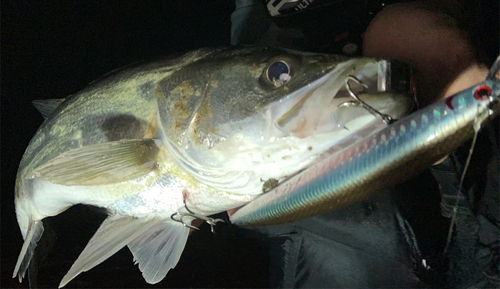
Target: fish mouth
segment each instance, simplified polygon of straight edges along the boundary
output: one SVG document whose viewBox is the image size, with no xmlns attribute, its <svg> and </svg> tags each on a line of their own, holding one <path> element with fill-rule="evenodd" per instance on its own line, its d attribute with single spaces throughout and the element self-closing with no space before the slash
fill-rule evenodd
<svg viewBox="0 0 500 289">
<path fill-rule="evenodd" d="M 382 114 L 390 115 L 392 119 L 397 119 L 409 113 L 414 107 L 414 101 L 409 89 L 402 85 L 395 79 L 396 75 L 391 75 L 391 67 L 390 62 L 384 60 L 364 59 L 353 59 L 339 65 L 318 79 L 300 88 L 273 105 L 270 109 L 271 121 L 279 130 L 300 138 L 304 138 L 312 135 L 347 130 L 353 133 L 368 125 L 380 126 L 384 124 L 382 120 L 368 110 L 357 100 L 350 95 L 345 80 L 348 75 L 355 76 L 365 86 L 353 84 L 351 88 L 362 102 Z M 412 84 L 408 80 L 406 84 Z"/>
</svg>

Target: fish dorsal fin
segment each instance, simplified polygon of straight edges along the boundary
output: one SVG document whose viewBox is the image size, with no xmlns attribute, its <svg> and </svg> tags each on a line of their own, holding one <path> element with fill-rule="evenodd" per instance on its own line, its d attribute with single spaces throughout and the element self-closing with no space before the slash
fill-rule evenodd
<svg viewBox="0 0 500 289">
<path fill-rule="evenodd" d="M 161 281 L 171 269 L 175 267 L 184 249 L 189 233 L 189 228 L 186 227 L 179 223 L 168 222 L 160 222 L 149 228 L 138 237 L 132 241 L 128 243 L 128 247 L 133 254 L 135 263 L 139 263 L 139 268 L 142 273 L 145 280 L 151 284 L 155 284 Z"/>
<path fill-rule="evenodd" d="M 99 185 L 115 183 L 134 179 L 144 175 L 153 170 L 157 166 L 156 159 L 159 150 L 154 140 L 150 139 L 143 139 L 139 140 L 123 140 L 97 144 L 86 146 L 68 151 L 63 153 L 33 170 L 30 176 L 41 178 L 62 185 Z"/>
<path fill-rule="evenodd" d="M 36 100 L 32 101 L 32 105 L 38 110 L 44 119 L 47 119 L 60 104 L 65 101 L 65 97 L 61 99 L 56 99 Z"/>
</svg>

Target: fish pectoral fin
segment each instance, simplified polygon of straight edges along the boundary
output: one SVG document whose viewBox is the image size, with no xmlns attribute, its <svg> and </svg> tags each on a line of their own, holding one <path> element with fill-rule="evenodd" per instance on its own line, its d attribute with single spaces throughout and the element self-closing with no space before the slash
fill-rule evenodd
<svg viewBox="0 0 500 289">
<path fill-rule="evenodd" d="M 101 225 L 78 258 L 64 277 L 59 285 L 59 288 L 63 287 L 70 281 L 78 275 L 91 269 L 107 259 L 121 249 L 132 240 L 133 240 L 139 236 L 149 227 L 147 221 L 127 216 L 114 215 L 107 218 Z"/>
<path fill-rule="evenodd" d="M 170 269 L 174 268 L 179 260 L 186 244 L 190 229 L 179 223 L 167 222 L 160 222 L 150 227 L 135 239 L 127 244 L 134 257 L 134 262 L 139 264 L 139 268 L 146 282 L 153 284 L 160 282 L 166 275 Z"/>
<path fill-rule="evenodd" d="M 156 159 L 159 149 L 153 139 L 142 139 L 138 140 L 124 140 L 102 143 L 86 146 L 68 151 L 63 153 L 33 170 L 30 175 L 33 177 L 38 177 L 60 185 L 101 185 L 115 183 L 134 179 L 147 174 L 154 169 L 157 165 Z"/>
<path fill-rule="evenodd" d="M 13 274 L 13 279 L 17 275 L 20 283 L 24 277 L 34 253 L 35 248 L 42 235 L 44 228 L 41 220 L 37 220 L 30 223 L 28 231 L 15 267 Z"/>
<path fill-rule="evenodd" d="M 56 99 L 36 100 L 32 101 L 32 105 L 38 110 L 44 119 L 47 119 L 61 103 L 65 101 L 64 97 L 61 99 Z"/>
</svg>

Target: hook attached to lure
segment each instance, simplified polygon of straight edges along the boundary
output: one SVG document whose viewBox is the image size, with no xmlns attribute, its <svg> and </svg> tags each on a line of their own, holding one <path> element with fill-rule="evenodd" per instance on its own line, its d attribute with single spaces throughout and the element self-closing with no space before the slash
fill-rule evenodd
<svg viewBox="0 0 500 289">
<path fill-rule="evenodd" d="M 205 222 L 211 226 L 211 232 L 214 233 L 214 226 L 219 222 L 226 222 L 222 219 L 216 219 L 198 214 L 190 210 L 187 205 L 185 194 L 183 200 L 183 201 L 185 209 L 189 212 L 187 213 L 181 212 L 177 212 L 171 215 L 171 219 L 174 221 L 181 223 L 186 227 L 190 228 L 191 229 L 199 230 L 199 228 L 186 223 L 183 218 L 186 217 L 192 217 L 190 218 L 201 220 Z"/>
<path fill-rule="evenodd" d="M 384 114 L 369 105 L 359 98 L 352 90 L 351 86 L 349 82 L 351 80 L 355 82 L 363 87 L 363 91 L 369 87 L 353 75 L 348 75 L 345 80 L 345 85 L 346 89 L 351 96 L 356 100 L 354 101 L 350 101 L 341 103 L 338 107 L 360 106 L 375 116 L 381 118 L 384 123 L 387 124 L 394 122 L 394 119 L 390 115 Z"/>
</svg>

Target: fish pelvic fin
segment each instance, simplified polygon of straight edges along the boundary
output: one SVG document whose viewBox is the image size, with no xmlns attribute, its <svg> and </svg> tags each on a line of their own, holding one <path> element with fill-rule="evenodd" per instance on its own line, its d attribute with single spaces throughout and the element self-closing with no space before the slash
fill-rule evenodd
<svg viewBox="0 0 500 289">
<path fill-rule="evenodd" d="M 184 249 L 189 233 L 189 228 L 186 227 L 179 223 L 165 222 L 159 222 L 148 228 L 144 233 L 127 244 L 134 257 L 135 264 L 139 263 L 139 268 L 145 280 L 150 284 L 155 284 L 161 281 L 167 275 L 168 271 L 176 266 Z"/>
<path fill-rule="evenodd" d="M 43 224 L 41 220 L 35 220 L 30 222 L 28 230 L 19 256 L 13 273 L 13 279 L 17 276 L 20 282 L 22 282 L 34 253 L 35 248 L 43 233 L 44 229 Z"/>
<path fill-rule="evenodd" d="M 110 257 L 126 245 L 128 245 L 134 255 L 134 259 L 138 262 L 144 277 L 147 281 L 151 280 L 156 283 L 162 280 L 171 267 L 175 266 L 185 245 L 189 229 L 181 224 L 178 224 L 159 219 L 144 219 L 118 215 L 114 215 L 109 217 L 103 222 L 98 230 L 91 239 L 83 251 L 59 284 L 59 288 L 64 286 L 78 275 L 91 269 Z M 165 268 L 158 266 L 167 266 Z"/>
</svg>

